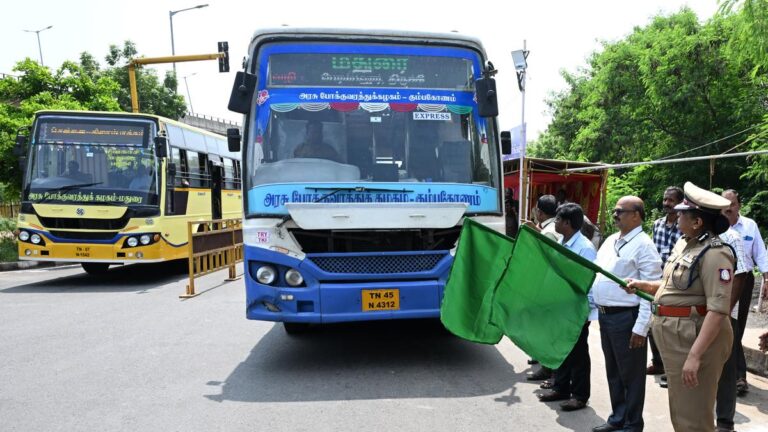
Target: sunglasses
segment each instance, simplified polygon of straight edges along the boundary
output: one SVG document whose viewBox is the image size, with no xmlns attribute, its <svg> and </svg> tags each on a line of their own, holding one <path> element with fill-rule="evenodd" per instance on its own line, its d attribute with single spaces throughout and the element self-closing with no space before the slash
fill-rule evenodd
<svg viewBox="0 0 768 432">
<path fill-rule="evenodd" d="M 623 213 L 634 212 L 638 211 L 639 210 L 627 209 L 613 209 L 612 212 L 613 215 L 617 216 Z"/>
</svg>

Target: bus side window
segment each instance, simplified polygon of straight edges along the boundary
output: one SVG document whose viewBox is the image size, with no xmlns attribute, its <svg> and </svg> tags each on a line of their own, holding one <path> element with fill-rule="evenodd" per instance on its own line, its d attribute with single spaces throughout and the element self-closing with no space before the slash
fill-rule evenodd
<svg viewBox="0 0 768 432">
<path fill-rule="evenodd" d="M 234 169 L 235 185 L 235 189 L 240 189 L 241 187 L 242 176 L 241 173 L 241 163 L 239 160 L 235 160 L 234 163 Z"/>
<path fill-rule="evenodd" d="M 190 174 L 191 169 L 190 166 L 190 157 L 195 160 L 197 160 L 196 152 L 189 151 L 181 149 L 180 151 L 181 157 L 181 167 L 180 171 L 181 179 L 182 186 L 186 187 L 190 187 L 192 180 Z"/>
<path fill-rule="evenodd" d="M 231 190 L 236 188 L 235 183 L 235 176 L 234 169 L 233 160 L 228 158 L 223 158 L 224 176 L 224 189 L 228 189 Z"/>
<path fill-rule="evenodd" d="M 198 153 L 199 183 L 200 187 L 206 188 L 210 188 L 212 185 L 210 172 L 208 170 L 208 155 L 203 153 Z"/>
<path fill-rule="evenodd" d="M 171 162 L 175 165 L 176 169 L 176 173 L 174 178 L 168 180 L 172 181 L 174 186 L 183 186 L 182 181 L 183 163 L 182 165 L 181 150 L 175 147 L 171 147 Z"/>
</svg>

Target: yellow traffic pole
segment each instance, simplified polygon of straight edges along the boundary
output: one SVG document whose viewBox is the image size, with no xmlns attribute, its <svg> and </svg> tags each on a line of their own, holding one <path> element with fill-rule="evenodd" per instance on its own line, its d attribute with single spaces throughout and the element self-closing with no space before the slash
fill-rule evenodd
<svg viewBox="0 0 768 432">
<path fill-rule="evenodd" d="M 130 61 L 128 65 L 128 69 L 130 90 L 132 111 L 134 113 L 139 113 L 139 103 L 138 98 L 136 76 L 135 69 L 135 65 L 134 61 Z"/>
</svg>

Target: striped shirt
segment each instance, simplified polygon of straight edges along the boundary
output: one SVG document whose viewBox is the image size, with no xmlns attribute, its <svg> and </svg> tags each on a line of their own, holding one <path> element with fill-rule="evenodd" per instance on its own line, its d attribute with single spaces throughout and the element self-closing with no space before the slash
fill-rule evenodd
<svg viewBox="0 0 768 432">
<path fill-rule="evenodd" d="M 669 257 L 673 248 L 682 235 L 678 227 L 677 220 L 672 225 L 668 225 L 665 216 L 656 220 L 653 225 L 652 235 L 653 241 L 662 260 L 662 268 Z"/>
</svg>

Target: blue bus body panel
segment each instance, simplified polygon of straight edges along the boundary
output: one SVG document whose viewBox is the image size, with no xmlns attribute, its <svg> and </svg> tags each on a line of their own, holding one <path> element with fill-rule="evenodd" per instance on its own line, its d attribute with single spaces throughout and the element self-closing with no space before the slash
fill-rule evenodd
<svg viewBox="0 0 768 432">
<path fill-rule="evenodd" d="M 316 323 L 415 318 L 438 318 L 445 282 L 454 258 L 446 251 L 387 252 L 383 253 L 335 253 L 309 254 L 303 261 L 278 252 L 251 246 L 245 246 L 246 313 L 247 319 L 273 321 Z M 362 291 L 371 289 L 399 289 L 399 310 L 375 311 L 363 311 Z M 256 268 L 268 263 L 277 269 L 279 275 L 273 285 L 263 285 L 255 280 Z M 307 286 L 290 288 L 284 280 L 284 272 L 290 268 L 299 269 Z"/>
</svg>

